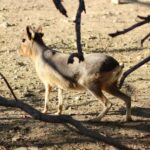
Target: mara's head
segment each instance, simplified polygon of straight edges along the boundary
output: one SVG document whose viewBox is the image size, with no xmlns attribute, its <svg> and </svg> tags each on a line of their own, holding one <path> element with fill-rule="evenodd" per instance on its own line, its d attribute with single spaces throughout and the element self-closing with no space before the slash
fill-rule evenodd
<svg viewBox="0 0 150 150">
<path fill-rule="evenodd" d="M 31 27 L 32 26 L 27 26 L 26 28 L 26 32 L 25 37 L 22 38 L 20 48 L 18 51 L 18 54 L 22 56 L 31 57 L 33 56 L 31 55 L 34 55 L 33 49 L 33 45 L 35 42 L 40 43 L 41 43 L 43 35 L 41 25 L 40 27 L 36 29 Z"/>
</svg>

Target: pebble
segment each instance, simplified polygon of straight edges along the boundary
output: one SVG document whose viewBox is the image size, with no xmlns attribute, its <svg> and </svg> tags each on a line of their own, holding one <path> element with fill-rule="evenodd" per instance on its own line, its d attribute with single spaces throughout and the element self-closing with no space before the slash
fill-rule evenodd
<svg viewBox="0 0 150 150">
<path fill-rule="evenodd" d="M 4 22 L 0 24 L 0 27 L 7 28 L 13 26 L 15 26 L 15 24 L 11 24 L 7 22 Z"/>
<path fill-rule="evenodd" d="M 119 4 L 120 2 L 120 0 L 111 0 L 111 3 L 115 4 Z"/>
<path fill-rule="evenodd" d="M 26 66 L 26 64 L 22 62 L 17 62 L 17 65 L 22 66 Z"/>
<path fill-rule="evenodd" d="M 19 140 L 20 139 L 20 135 L 17 135 L 12 138 L 12 142 L 15 142 Z"/>
<path fill-rule="evenodd" d="M 20 77 L 17 75 L 16 75 L 14 76 L 14 80 L 16 80 Z"/>
<path fill-rule="evenodd" d="M 22 96 L 27 97 L 31 97 L 35 95 L 31 93 L 30 93 L 26 93 Z"/>
<path fill-rule="evenodd" d="M 28 147 L 28 150 L 38 150 L 38 147 Z"/>
<path fill-rule="evenodd" d="M 0 27 L 6 28 L 10 25 L 6 22 L 4 22 L 0 24 Z"/>
<path fill-rule="evenodd" d="M 77 96 L 76 95 L 75 100 L 81 100 L 81 96 Z"/>
<path fill-rule="evenodd" d="M 28 150 L 28 148 L 26 147 L 20 147 L 18 148 L 13 149 L 15 150 Z"/>
</svg>

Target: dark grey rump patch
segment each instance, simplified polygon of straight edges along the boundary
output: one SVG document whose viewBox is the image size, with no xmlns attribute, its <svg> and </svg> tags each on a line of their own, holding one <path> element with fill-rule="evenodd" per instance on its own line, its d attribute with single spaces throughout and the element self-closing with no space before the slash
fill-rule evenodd
<svg viewBox="0 0 150 150">
<path fill-rule="evenodd" d="M 105 59 L 105 60 L 101 66 L 100 71 L 101 72 L 107 72 L 111 71 L 118 66 L 119 66 L 119 63 L 113 58 L 109 56 Z"/>
</svg>

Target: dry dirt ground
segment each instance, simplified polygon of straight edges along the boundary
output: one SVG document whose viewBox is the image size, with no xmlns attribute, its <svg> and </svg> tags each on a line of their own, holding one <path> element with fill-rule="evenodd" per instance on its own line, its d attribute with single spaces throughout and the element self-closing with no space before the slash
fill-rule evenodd
<svg viewBox="0 0 150 150">
<path fill-rule="evenodd" d="M 16 52 L 19 47 L 23 33 L 27 25 L 42 26 L 43 28 L 45 42 L 50 46 L 66 53 L 76 51 L 75 44 L 75 34 L 73 21 L 75 16 L 78 5 L 78 0 L 64 0 L 64 4 L 68 11 L 69 18 L 63 17 L 55 8 L 51 0 L 0 0 L 0 72 L 3 73 L 10 83 L 18 98 L 23 101 L 42 111 L 44 104 L 44 87 L 36 74 L 33 64 L 29 59 L 18 56 Z M 150 12 L 150 1 L 146 1 L 138 3 L 130 3 L 118 5 L 111 4 L 109 0 L 85 0 L 86 4 L 87 13 L 82 15 L 82 36 L 83 50 L 87 53 L 95 52 L 106 53 L 114 57 L 125 65 L 124 71 L 139 61 L 150 54 L 150 43 L 147 39 L 143 47 L 140 47 L 140 39 L 150 32 L 150 25 L 148 24 L 133 31 L 127 34 L 113 39 L 108 36 L 108 33 L 127 27 L 139 21 L 137 15 L 147 16 Z M 114 149 L 114 148 L 81 135 L 60 124 L 51 124 L 38 121 L 31 119 L 23 118 L 24 113 L 18 109 L 0 107 L 0 149 L 12 149 L 20 147 L 35 147 L 43 150 L 47 149 L 52 150 L 97 150 Z M 118 99 L 106 94 L 114 105 L 106 116 L 98 123 L 85 124 L 88 128 L 105 135 L 110 136 L 116 140 L 135 149 L 146 150 L 150 149 L 150 63 L 147 63 L 128 77 L 126 82 L 131 85 L 130 92 L 135 91 L 132 95 L 132 108 L 133 122 L 127 122 L 123 121 L 125 114 L 125 108 L 123 102 Z M 83 92 L 72 92 L 66 91 L 64 94 L 64 114 L 69 114 L 79 120 L 86 120 L 95 117 L 101 110 L 101 104 L 93 97 L 89 93 Z M 53 89 L 50 98 L 49 109 L 49 113 L 52 114 L 56 112 L 57 104 L 57 89 Z M 0 79 L 0 95 L 9 98 L 13 98 L 6 86 L 2 79 Z"/>
</svg>

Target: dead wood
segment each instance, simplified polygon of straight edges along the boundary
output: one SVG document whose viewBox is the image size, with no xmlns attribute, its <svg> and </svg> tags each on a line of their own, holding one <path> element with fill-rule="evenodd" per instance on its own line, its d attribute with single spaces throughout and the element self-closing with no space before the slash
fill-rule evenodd
<svg viewBox="0 0 150 150">
<path fill-rule="evenodd" d="M 11 93 L 16 101 L 18 100 L 14 92 L 13 91 L 13 90 L 10 85 L 9 83 L 2 73 L 0 73 L 1 78 L 3 79 Z"/>
<path fill-rule="evenodd" d="M 69 58 L 68 61 L 68 63 L 73 63 L 74 61 L 74 57 L 77 57 L 79 59 L 79 63 L 80 61 L 84 61 L 84 58 L 82 50 L 81 37 L 81 15 L 83 11 L 86 12 L 85 5 L 85 4 L 84 0 L 79 0 L 79 6 L 76 14 L 76 18 L 74 22 L 75 22 L 76 39 L 76 41 L 78 53 L 72 53 Z"/>
<path fill-rule="evenodd" d="M 150 37 L 150 33 L 148 33 L 141 41 L 141 46 L 143 46 L 143 44 L 147 38 L 148 39 Z"/>
<path fill-rule="evenodd" d="M 109 36 L 114 37 L 124 34 L 132 30 L 145 24 L 150 22 L 150 15 L 146 16 L 148 17 L 138 16 L 138 19 L 139 17 L 142 21 L 139 22 L 133 25 L 132 26 L 121 31 L 117 31 L 113 33 L 110 33 Z"/>
<path fill-rule="evenodd" d="M 62 4 L 62 0 L 53 0 L 55 6 L 60 12 L 61 13 L 65 16 L 68 17 L 67 12 L 65 8 Z"/>
<path fill-rule="evenodd" d="M 79 132 L 81 134 L 85 136 L 89 137 L 98 141 L 100 141 L 113 146 L 121 150 L 131 150 L 131 148 L 129 148 L 121 144 L 110 137 L 107 137 L 100 134 L 89 129 L 88 129 L 81 124 L 81 122 L 74 119 L 70 116 L 64 115 L 57 116 L 44 114 L 35 109 L 29 105 L 23 102 L 18 100 L 19 101 L 12 100 L 8 100 L 5 98 L 1 96 L 0 97 L 0 106 L 9 107 L 18 108 L 30 115 L 35 119 L 38 120 L 51 123 L 67 123 L 71 125 L 76 128 Z"/>
<path fill-rule="evenodd" d="M 135 65 L 131 67 L 131 68 L 124 72 L 120 80 L 119 87 L 120 88 L 121 88 L 127 76 L 140 67 L 149 61 L 150 61 L 150 56 L 146 57 L 146 58 Z"/>
<path fill-rule="evenodd" d="M 150 15 L 146 16 L 148 17 L 140 16 L 137 17 L 139 18 L 143 21 L 141 21 L 133 25 L 132 26 L 121 31 L 113 32 L 115 33 L 110 33 L 109 36 L 114 37 L 124 34 L 134 29 L 143 25 L 147 23 L 150 23 Z M 147 57 L 143 60 L 138 63 L 123 73 L 123 77 L 122 75 L 119 85 L 119 88 L 121 88 L 127 76 L 140 67 L 149 61 L 150 61 L 150 56 Z M 150 33 L 146 35 L 141 41 L 141 46 L 143 46 L 143 44 L 148 37 L 150 37 Z"/>
</svg>

